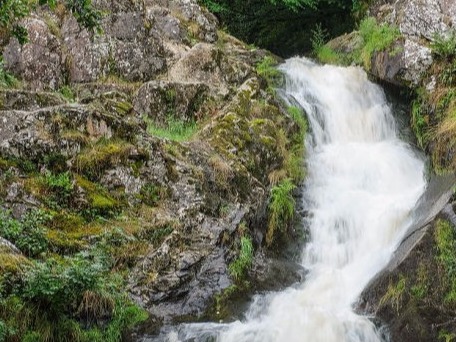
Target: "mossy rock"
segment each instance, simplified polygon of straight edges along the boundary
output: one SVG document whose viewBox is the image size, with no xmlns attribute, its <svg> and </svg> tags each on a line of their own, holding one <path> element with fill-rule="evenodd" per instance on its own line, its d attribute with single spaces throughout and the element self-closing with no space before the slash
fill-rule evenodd
<svg viewBox="0 0 456 342">
<path fill-rule="evenodd" d="M 74 166 L 77 171 L 84 174 L 90 178 L 95 179 L 101 176 L 101 175 L 106 169 L 126 162 L 130 154 L 134 149 L 133 145 L 125 141 L 112 139 L 101 139 L 96 143 L 83 149 L 74 159 Z"/>
<path fill-rule="evenodd" d="M 85 197 L 87 201 L 87 205 L 84 209 L 84 215 L 89 218 L 95 216 L 111 216 L 115 213 L 119 211 L 122 206 L 121 202 L 110 195 L 108 191 L 96 184 L 81 176 L 76 176 L 75 178 L 77 186 L 81 187 L 85 193 Z"/>
</svg>

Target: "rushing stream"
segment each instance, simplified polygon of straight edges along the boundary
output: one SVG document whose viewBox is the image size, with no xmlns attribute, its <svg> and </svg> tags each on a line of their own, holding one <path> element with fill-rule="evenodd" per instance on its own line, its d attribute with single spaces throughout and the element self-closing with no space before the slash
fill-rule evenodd
<svg viewBox="0 0 456 342">
<path fill-rule="evenodd" d="M 305 206 L 308 213 L 310 240 L 302 254 L 302 264 L 309 272 L 304 283 L 279 293 L 256 297 L 243 322 L 227 324 L 203 323 L 183 325 L 161 337 L 166 341 L 209 341 L 214 339 L 221 342 L 364 342 L 382 341 L 381 334 L 369 319 L 354 313 L 353 306 L 364 287 L 387 263 L 411 222 L 410 212 L 425 188 L 424 163 L 407 144 L 400 140 L 391 111 L 380 88 L 368 81 L 365 73 L 361 69 L 318 65 L 304 58 L 292 58 L 280 67 L 287 77 L 285 93 L 305 109 L 311 128 L 307 150 L 307 164 L 308 174 L 304 190 Z"/>
</svg>

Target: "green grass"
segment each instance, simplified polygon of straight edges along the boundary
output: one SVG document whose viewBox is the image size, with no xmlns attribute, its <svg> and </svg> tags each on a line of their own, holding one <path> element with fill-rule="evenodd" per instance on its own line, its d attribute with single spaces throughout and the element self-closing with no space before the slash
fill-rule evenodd
<svg viewBox="0 0 456 342">
<path fill-rule="evenodd" d="M 369 17 L 361 21 L 359 28 L 359 33 L 363 40 L 362 48 L 356 52 L 355 61 L 364 65 L 366 69 L 370 69 L 371 59 L 374 52 L 382 51 L 390 47 L 400 36 L 398 28 L 384 24 L 380 25 L 377 23 L 376 19 L 372 17 Z M 397 51 L 391 51 L 391 53 L 395 53 Z"/>
<path fill-rule="evenodd" d="M 240 244 L 240 249 L 238 257 L 229 265 L 229 269 L 230 275 L 237 281 L 241 281 L 247 271 L 250 267 L 252 263 L 254 250 L 251 238 L 249 237 L 241 237 Z"/>
<path fill-rule="evenodd" d="M 380 299 L 379 304 L 380 308 L 385 305 L 388 304 L 396 308 L 396 312 L 399 312 L 403 296 L 406 291 L 406 279 L 402 274 L 395 285 L 391 281 L 384 296 Z"/>
<path fill-rule="evenodd" d="M 439 220 L 436 225 L 435 235 L 435 239 L 437 247 L 437 259 L 444 269 L 446 273 L 446 277 L 445 282 L 448 288 L 448 292 L 444 300 L 450 303 L 456 303 L 456 235 L 454 227 L 447 221 L 443 220 Z"/>
<path fill-rule="evenodd" d="M 273 87 L 274 88 L 281 85 L 283 75 L 276 67 L 278 63 L 275 59 L 270 56 L 265 56 L 256 66 L 256 71 L 259 76 L 265 80 L 268 86 L 268 91 L 273 91 Z"/>
<path fill-rule="evenodd" d="M 412 103 L 412 116 L 411 125 L 417 139 L 417 142 L 420 147 L 423 148 L 425 147 L 427 139 L 428 117 L 427 113 L 425 111 L 422 106 L 422 102 L 418 99 Z"/>
<path fill-rule="evenodd" d="M 148 120 L 148 125 L 147 129 L 148 133 L 154 136 L 167 139 L 178 142 L 187 141 L 197 132 L 198 126 L 195 121 L 191 121 L 187 122 L 178 119 L 173 116 L 169 116 L 166 121 L 165 127 L 160 127 L 156 125 L 152 122 Z"/>
<path fill-rule="evenodd" d="M 270 200 L 268 208 L 269 210 L 269 219 L 268 228 L 266 236 L 266 243 L 271 246 L 278 232 L 285 232 L 293 219 L 295 210 L 295 201 L 292 193 L 296 186 L 292 182 L 290 179 L 283 180 L 271 189 Z"/>
<path fill-rule="evenodd" d="M 431 41 L 431 48 L 433 53 L 442 59 L 451 59 L 456 57 L 456 31 L 452 30 L 454 31 L 449 32 L 447 36 L 438 35 L 436 34 L 432 43 Z"/>
<path fill-rule="evenodd" d="M 300 183 L 304 179 L 306 172 L 304 165 L 305 146 L 304 145 L 308 127 L 307 121 L 301 108 L 294 106 L 289 106 L 288 111 L 289 115 L 298 127 L 298 131 L 291 136 L 290 146 L 286 150 L 284 154 L 284 170 L 286 171 L 286 175 L 296 184 Z"/>
<path fill-rule="evenodd" d="M 75 166 L 77 171 L 82 173 L 93 179 L 99 177 L 106 168 L 113 166 L 125 161 L 133 147 L 130 143 L 121 140 L 109 139 L 101 139 L 96 143 L 87 147 L 78 154 L 75 159 Z"/>
</svg>

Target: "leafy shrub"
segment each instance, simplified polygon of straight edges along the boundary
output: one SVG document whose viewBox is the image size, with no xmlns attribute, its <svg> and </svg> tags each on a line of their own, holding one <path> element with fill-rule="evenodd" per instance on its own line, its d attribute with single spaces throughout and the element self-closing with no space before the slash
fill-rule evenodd
<svg viewBox="0 0 456 342">
<path fill-rule="evenodd" d="M 56 203 L 62 205 L 67 205 L 70 198 L 72 194 L 74 189 L 74 185 L 73 181 L 69 172 L 66 172 L 58 174 L 54 174 L 50 172 L 46 172 L 43 179 L 43 182 L 50 192 L 48 202 Z"/>
<path fill-rule="evenodd" d="M 22 220 L 18 220 L 11 218 L 7 212 L 0 212 L 0 235 L 13 243 L 24 253 L 29 256 L 35 256 L 47 250 L 48 244 L 46 237 L 46 230 L 44 225 L 51 217 L 42 210 L 32 210 L 25 215 Z"/>
<path fill-rule="evenodd" d="M 48 259 L 44 262 L 37 262 L 34 266 L 29 268 L 24 277 L 24 285 L 20 296 L 27 301 L 56 314 L 66 312 L 70 309 L 74 310 L 79 306 L 86 291 L 92 291 L 100 289 L 102 273 L 104 269 L 100 263 L 94 263 L 79 257 L 74 258 L 67 258 L 61 261 L 54 259 Z"/>
<path fill-rule="evenodd" d="M 238 257 L 229 265 L 229 271 L 232 277 L 237 281 L 241 280 L 245 273 L 252 264 L 253 256 L 254 251 L 252 241 L 250 237 L 241 237 L 240 244 L 240 249 Z"/>
</svg>

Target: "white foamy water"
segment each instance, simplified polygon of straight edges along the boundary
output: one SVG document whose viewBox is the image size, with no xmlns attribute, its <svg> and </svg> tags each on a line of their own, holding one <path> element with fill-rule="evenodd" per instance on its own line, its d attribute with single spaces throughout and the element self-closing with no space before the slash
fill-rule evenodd
<svg viewBox="0 0 456 342">
<path fill-rule="evenodd" d="M 251 306 L 244 321 L 227 324 L 189 324 L 168 335 L 168 341 L 208 341 L 214 339 L 221 342 L 370 342 L 382 341 L 379 333 L 368 318 L 355 314 L 352 307 L 369 280 L 386 265 L 410 223 L 409 213 L 425 189 L 424 164 L 406 143 L 399 140 L 391 111 L 380 88 L 368 81 L 366 75 L 361 69 L 353 67 L 347 68 L 317 65 L 305 58 L 291 58 L 281 68 L 287 77 L 286 94 L 293 98 L 306 110 L 311 128 L 311 136 L 308 141 L 307 166 L 308 174 L 304 191 L 305 204 L 309 217 L 310 240 L 303 251 L 302 264 L 309 272 L 304 283 L 299 286 L 274 294 L 257 298 Z"/>
</svg>

